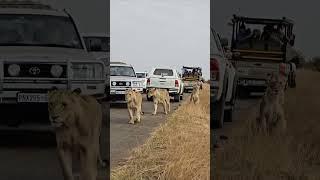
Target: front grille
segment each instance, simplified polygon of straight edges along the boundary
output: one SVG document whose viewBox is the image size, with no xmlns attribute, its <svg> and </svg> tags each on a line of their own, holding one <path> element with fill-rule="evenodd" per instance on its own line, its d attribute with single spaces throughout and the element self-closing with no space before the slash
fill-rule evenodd
<svg viewBox="0 0 320 180">
<path fill-rule="evenodd" d="M 113 101 L 125 101 L 125 95 L 121 95 L 117 94 L 118 95 L 114 95 L 110 96 L 110 100 Z"/>
<path fill-rule="evenodd" d="M 131 86 L 131 82 L 125 81 L 111 81 L 111 86 L 115 86 L 126 87 L 130 87 Z"/>
<path fill-rule="evenodd" d="M 51 73 L 50 71 L 52 66 L 56 64 L 42 64 L 24 63 L 19 63 L 21 64 L 16 64 L 20 66 L 20 72 L 18 76 L 14 76 L 16 77 L 31 78 L 55 78 Z M 10 65 L 11 64 L 8 63 L 4 64 L 4 77 L 11 77 L 8 71 L 8 69 Z M 63 69 L 62 75 L 58 78 L 66 78 L 67 76 L 67 65 L 61 65 L 60 63 L 60 65 Z"/>
</svg>

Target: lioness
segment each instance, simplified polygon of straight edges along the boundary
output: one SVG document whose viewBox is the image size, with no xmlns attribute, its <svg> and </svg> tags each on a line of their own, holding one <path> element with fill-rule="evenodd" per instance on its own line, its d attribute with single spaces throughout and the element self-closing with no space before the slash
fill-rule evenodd
<svg viewBox="0 0 320 180">
<path fill-rule="evenodd" d="M 127 102 L 127 106 L 130 118 L 129 124 L 134 124 L 135 120 L 134 117 L 136 117 L 136 121 L 139 123 L 141 119 L 141 115 L 143 114 L 142 109 L 142 97 L 141 93 L 130 89 L 131 90 L 126 90 L 126 93 L 125 98 Z"/>
<path fill-rule="evenodd" d="M 200 92 L 200 86 L 197 84 L 196 83 L 193 87 L 193 90 L 190 97 L 190 102 L 192 102 L 193 100 L 194 104 L 199 104 L 200 100 L 199 94 L 200 94 L 199 90 Z"/>
<path fill-rule="evenodd" d="M 74 152 L 80 155 L 80 180 L 96 180 L 97 176 L 98 161 L 101 165 L 105 165 L 101 159 L 99 142 L 102 125 L 102 110 L 100 105 L 95 98 L 88 96 L 80 95 L 81 91 L 79 88 L 73 91 L 63 90 L 53 90 L 48 93 L 48 104 L 49 118 L 53 127 L 55 128 L 56 137 L 59 160 L 62 168 L 63 174 L 65 180 L 73 180 L 74 178 L 72 172 L 72 156 Z"/>
<path fill-rule="evenodd" d="M 154 107 L 154 112 L 151 114 L 156 115 L 158 106 L 158 105 L 160 102 L 163 106 L 165 114 L 169 114 L 167 113 L 170 112 L 170 99 L 169 92 L 165 89 L 161 89 L 151 88 L 148 92 L 148 96 L 151 97 L 153 97 Z"/>
<path fill-rule="evenodd" d="M 268 83 L 268 86 L 260 104 L 260 109 L 259 116 L 257 119 L 257 123 L 262 131 L 269 134 L 272 133 L 274 128 L 278 128 L 279 131 L 280 129 L 280 133 L 285 133 L 287 124 L 284 114 L 283 103 L 281 97 L 283 95 L 282 91 L 284 91 L 284 86 L 283 81 L 280 80 L 278 75 L 272 74 L 270 79 Z"/>
</svg>

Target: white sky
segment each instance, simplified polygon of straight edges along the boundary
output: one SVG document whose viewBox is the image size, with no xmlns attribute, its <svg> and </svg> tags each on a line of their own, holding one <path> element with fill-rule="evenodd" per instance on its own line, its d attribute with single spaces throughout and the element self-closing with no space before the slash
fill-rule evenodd
<svg viewBox="0 0 320 180">
<path fill-rule="evenodd" d="M 203 68 L 203 75 L 208 80 L 210 71 L 209 64 L 209 54 L 210 38 L 209 34 L 210 20 L 210 11 L 209 0 L 111 0 L 110 9 L 111 13 L 110 22 L 111 46 L 111 61 L 117 61 L 121 60 L 133 65 L 136 71 L 149 71 L 152 67 L 165 66 L 175 67 L 180 73 L 182 66 L 199 66 Z"/>
</svg>

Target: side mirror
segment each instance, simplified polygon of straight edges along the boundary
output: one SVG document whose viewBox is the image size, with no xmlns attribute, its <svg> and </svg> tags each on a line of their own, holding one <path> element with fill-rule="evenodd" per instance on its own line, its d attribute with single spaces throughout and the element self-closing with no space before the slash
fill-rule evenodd
<svg viewBox="0 0 320 180">
<path fill-rule="evenodd" d="M 221 46 L 224 48 L 225 48 L 229 45 L 228 40 L 227 38 L 222 38 L 220 42 L 221 42 Z"/>
</svg>

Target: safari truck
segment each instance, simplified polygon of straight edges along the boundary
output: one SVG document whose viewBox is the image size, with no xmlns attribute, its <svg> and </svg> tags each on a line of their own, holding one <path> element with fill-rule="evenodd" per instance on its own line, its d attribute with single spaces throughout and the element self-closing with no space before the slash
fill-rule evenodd
<svg viewBox="0 0 320 180">
<path fill-rule="evenodd" d="M 184 91 L 187 92 L 192 91 L 194 84 L 198 83 L 196 82 L 202 80 L 202 71 L 201 67 L 191 67 L 183 66 L 182 69 L 182 78 L 184 85 Z"/>
<path fill-rule="evenodd" d="M 225 122 L 232 122 L 234 115 L 234 109 L 236 100 L 237 82 L 237 73 L 234 67 L 230 61 L 229 62 L 228 56 L 225 50 L 228 45 L 227 39 L 221 38 L 217 32 L 211 26 L 210 37 L 210 110 L 210 118 L 211 122 L 210 124 L 211 128 L 222 128 Z"/>
<path fill-rule="evenodd" d="M 288 78 L 289 87 L 294 87 L 295 80 L 289 79 L 296 76 L 289 75 L 294 72 L 290 71 L 290 63 L 297 55 L 297 54 L 293 47 L 294 45 L 295 36 L 293 33 L 294 22 L 291 20 L 284 17 L 281 19 L 275 19 L 255 18 L 233 15 L 232 21 L 230 25 L 232 26 L 231 50 L 232 54 L 232 61 L 239 74 L 239 78 L 238 82 L 240 94 L 245 96 L 252 92 L 257 92 L 264 91 L 266 87 L 266 81 L 269 75 L 273 72 L 277 72 L 282 71 Z"/>
<path fill-rule="evenodd" d="M 73 90 L 79 87 L 83 94 L 93 95 L 98 99 L 105 97 L 105 86 L 106 82 L 105 73 L 106 69 L 102 60 L 96 60 L 93 56 L 89 54 L 75 22 L 70 14 L 65 10 L 58 10 L 48 5 L 37 2 L 25 1 L 1 1 L 0 4 L 0 77 L 0 109 L 2 117 L 0 120 L 1 125 L 8 128 L 16 128 L 38 130 L 39 125 L 50 128 L 49 123 L 47 107 L 47 92 L 53 89 L 66 89 Z"/>
<path fill-rule="evenodd" d="M 115 103 L 126 103 L 125 96 L 125 91 L 129 89 L 133 89 L 137 91 L 142 92 L 143 88 L 141 80 L 138 79 L 135 71 L 132 65 L 122 62 L 110 62 L 110 102 L 114 104 Z"/>
</svg>

